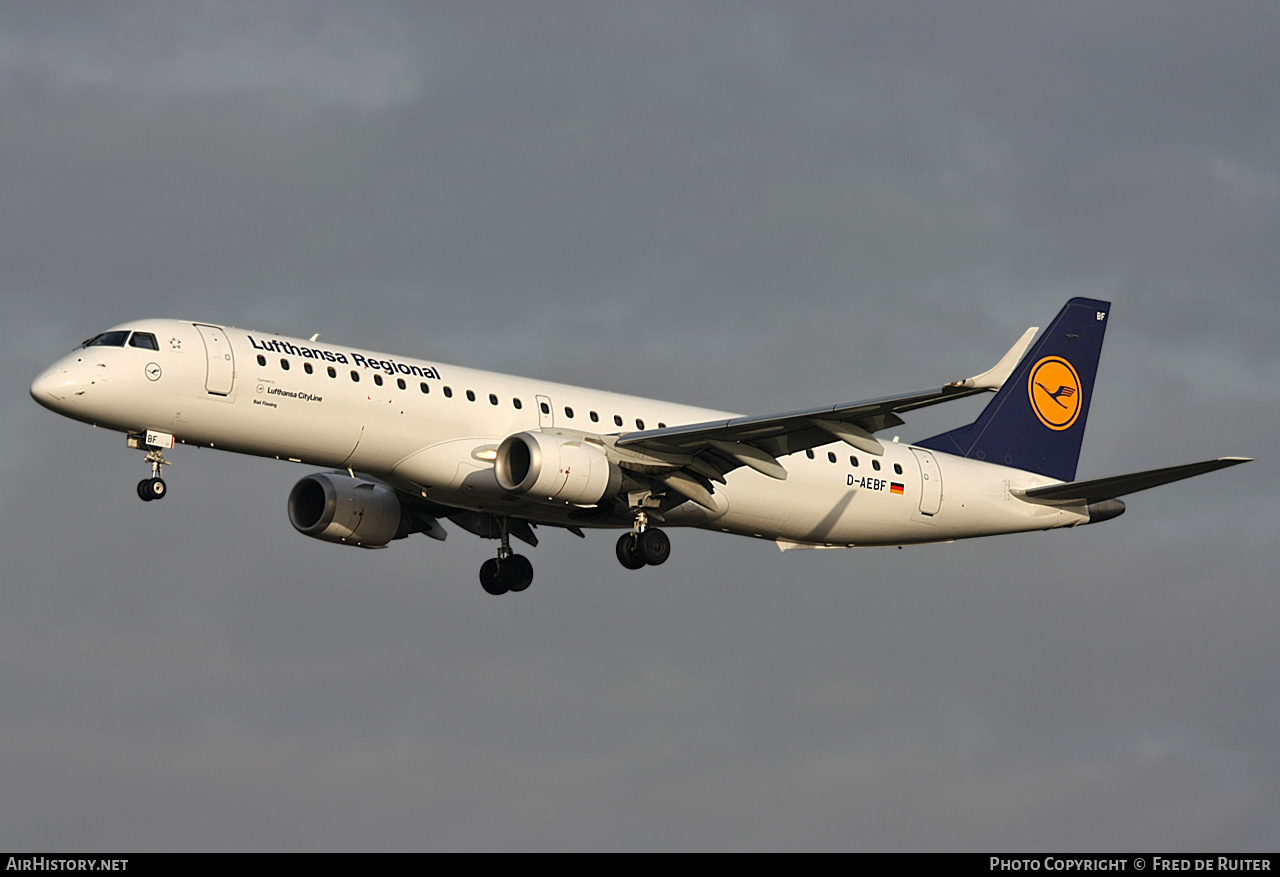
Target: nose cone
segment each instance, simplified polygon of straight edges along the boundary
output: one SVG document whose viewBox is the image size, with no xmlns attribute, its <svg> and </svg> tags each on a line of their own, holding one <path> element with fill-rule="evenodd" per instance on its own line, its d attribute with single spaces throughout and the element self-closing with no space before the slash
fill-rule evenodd
<svg viewBox="0 0 1280 877">
<path fill-rule="evenodd" d="M 43 405 L 48 406 L 64 397 L 60 386 L 59 375 L 60 370 L 55 368 L 47 371 L 36 378 L 30 386 L 30 393 L 33 399 Z"/>
<path fill-rule="evenodd" d="M 35 379 L 30 386 L 30 393 L 33 399 L 44 407 L 57 411 L 64 406 L 68 397 L 72 391 L 70 374 L 66 368 L 59 366 L 54 366 Z"/>
</svg>

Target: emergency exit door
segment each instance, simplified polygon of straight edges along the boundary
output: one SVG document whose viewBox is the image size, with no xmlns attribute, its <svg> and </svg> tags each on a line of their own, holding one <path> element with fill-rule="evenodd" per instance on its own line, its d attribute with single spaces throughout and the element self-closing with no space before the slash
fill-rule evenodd
<svg viewBox="0 0 1280 877">
<path fill-rule="evenodd" d="M 918 461 L 922 475 L 920 503 L 919 509 L 922 514 L 931 516 L 939 514 L 942 500 L 942 479 L 940 469 L 936 459 L 932 453 L 926 450 L 913 447 L 911 449 Z"/>
</svg>

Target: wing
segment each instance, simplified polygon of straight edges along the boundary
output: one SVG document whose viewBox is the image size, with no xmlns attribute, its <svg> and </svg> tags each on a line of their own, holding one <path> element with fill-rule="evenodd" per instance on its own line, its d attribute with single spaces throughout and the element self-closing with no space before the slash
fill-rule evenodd
<svg viewBox="0 0 1280 877">
<path fill-rule="evenodd" d="M 504 519 L 509 536 L 536 547 L 539 541 L 535 528 L 539 525 L 533 521 L 511 516 L 501 516 L 454 507 L 425 499 L 420 490 L 407 488 L 363 473 L 358 473 L 361 480 L 381 485 L 396 492 L 406 517 L 402 524 L 403 535 L 422 533 L 433 539 L 445 541 L 449 531 L 442 525 L 442 519 L 451 521 L 455 525 L 484 539 L 497 539 L 501 536 Z M 556 524 L 580 537 L 585 537 L 584 531 L 577 526 Z"/>
<path fill-rule="evenodd" d="M 928 390 L 849 403 L 760 416 L 749 416 L 624 434 L 616 439 L 615 447 L 682 461 L 681 468 L 701 478 L 724 483 L 724 475 L 742 465 L 773 478 L 785 480 L 787 473 L 777 458 L 839 440 L 872 455 L 882 455 L 883 447 L 873 433 L 904 423 L 898 414 L 950 400 L 999 389 L 1011 373 L 1039 329 L 1032 326 L 993 368 L 983 374 Z M 679 492 L 681 487 L 669 477 L 668 484 Z"/>
</svg>

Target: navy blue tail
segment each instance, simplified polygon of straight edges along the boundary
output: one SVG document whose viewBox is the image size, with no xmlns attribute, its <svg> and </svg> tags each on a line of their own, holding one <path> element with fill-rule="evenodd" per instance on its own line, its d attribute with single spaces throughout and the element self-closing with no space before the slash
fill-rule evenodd
<svg viewBox="0 0 1280 877">
<path fill-rule="evenodd" d="M 1069 301 L 974 422 L 916 443 L 921 447 L 1034 472 L 1063 481 L 1074 481 L 1110 307 L 1108 302 L 1075 297 Z"/>
</svg>

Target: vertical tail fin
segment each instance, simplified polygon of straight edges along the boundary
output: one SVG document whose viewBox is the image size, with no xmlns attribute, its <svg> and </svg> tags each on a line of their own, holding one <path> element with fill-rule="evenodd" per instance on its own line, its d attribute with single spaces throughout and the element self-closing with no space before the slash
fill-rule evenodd
<svg viewBox="0 0 1280 877">
<path fill-rule="evenodd" d="M 920 447 L 1023 469 L 1063 481 L 1074 480 L 1111 303 L 1087 298 L 1074 298 L 1069 301 L 974 422 L 916 443 Z"/>
</svg>

